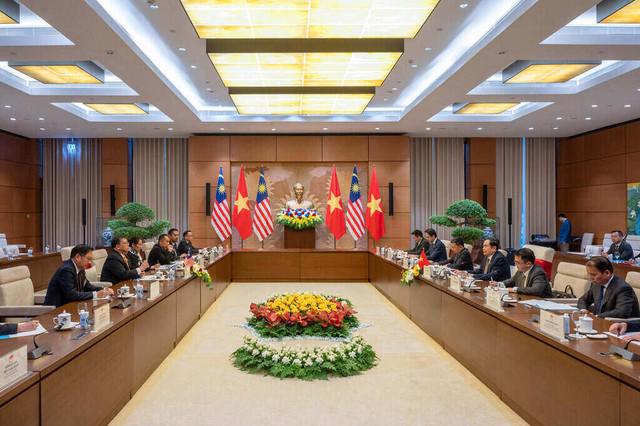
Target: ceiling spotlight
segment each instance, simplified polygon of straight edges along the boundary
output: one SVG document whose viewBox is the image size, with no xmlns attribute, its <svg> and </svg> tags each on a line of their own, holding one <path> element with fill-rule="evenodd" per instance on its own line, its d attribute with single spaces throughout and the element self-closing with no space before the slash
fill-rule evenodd
<svg viewBox="0 0 640 426">
<path fill-rule="evenodd" d="M 482 131 L 484 129 L 482 127 L 478 127 L 477 129 L 478 131 Z"/>
<path fill-rule="evenodd" d="M 585 120 L 589 121 L 590 119 L 591 121 L 591 117 L 586 117 Z"/>
<path fill-rule="evenodd" d="M 560 128 L 556 127 L 553 127 L 553 130 L 557 130 Z"/>
<path fill-rule="evenodd" d="M 45 131 L 46 129 L 41 127 L 40 130 L 41 131 Z"/>
<path fill-rule="evenodd" d="M 3 107 L 7 108 L 11 108 L 13 106 L 9 105 L 6 105 Z"/>
<path fill-rule="evenodd" d="M 632 106 L 630 104 L 626 104 L 625 106 L 624 104 L 624 108 L 629 108 Z"/>
<path fill-rule="evenodd" d="M 433 49 L 430 47 L 425 47 L 424 50 L 426 51 L 430 51 Z"/>
<path fill-rule="evenodd" d="M 171 126 L 169 129 L 168 127 L 168 131 L 173 131 L 174 130 Z"/>
<path fill-rule="evenodd" d="M 38 119 L 39 121 L 43 121 L 46 120 L 42 117 L 39 117 Z"/>
<path fill-rule="evenodd" d="M 380 128 L 378 127 L 376 127 L 375 130 L 380 130 Z"/>
<path fill-rule="evenodd" d="M 556 117 L 556 120 L 562 120 L 562 117 L 558 116 L 560 117 Z"/>
<path fill-rule="evenodd" d="M 160 5 L 156 4 L 156 0 L 147 0 L 147 4 L 148 3 L 150 8 L 153 9 L 158 9 Z"/>
<path fill-rule="evenodd" d="M 206 88 L 207 92 L 212 93 L 215 91 L 211 88 L 207 88 L 207 90 Z"/>
<path fill-rule="evenodd" d="M 598 108 L 598 105 L 596 104 L 591 105 L 592 108 Z"/>
<path fill-rule="evenodd" d="M 225 128 L 221 128 L 218 130 L 223 131 L 225 130 Z"/>
<path fill-rule="evenodd" d="M 528 130 L 530 130 L 530 131 L 535 129 L 533 127 L 529 127 Z"/>
<path fill-rule="evenodd" d="M 122 131 L 122 128 L 119 127 L 115 129 L 118 131 Z"/>
<path fill-rule="evenodd" d="M 417 64 L 413 63 L 411 65 L 412 68 L 417 68 Z"/>
<path fill-rule="evenodd" d="M 329 129 L 325 127 L 321 130 L 326 131 Z"/>
<path fill-rule="evenodd" d="M 191 65 L 190 67 L 191 69 L 195 69 L 198 67 L 195 65 Z"/>
<path fill-rule="evenodd" d="M 178 50 L 182 52 L 185 52 L 187 49 L 183 47 L 179 47 Z"/>
<path fill-rule="evenodd" d="M 276 131 L 277 129 L 276 128 L 272 128 L 271 131 Z"/>
<path fill-rule="evenodd" d="M 386 101 L 384 102 L 388 101 L 388 98 L 384 98 L 383 101 Z"/>
<path fill-rule="evenodd" d="M 67 131 L 70 131 L 72 129 L 68 127 L 64 129 Z"/>
<path fill-rule="evenodd" d="M 464 9 L 468 7 L 468 3 L 462 3 L 458 6 L 462 9 Z"/>
<path fill-rule="evenodd" d="M 16 118 L 12 117 L 9 119 L 12 121 L 16 121 Z"/>
<path fill-rule="evenodd" d="M 392 91 L 397 91 L 398 90 L 395 86 L 394 88 L 393 86 Z"/>
<path fill-rule="evenodd" d="M 428 127 L 424 130 L 430 131 L 431 129 L 432 128 Z"/>
</svg>

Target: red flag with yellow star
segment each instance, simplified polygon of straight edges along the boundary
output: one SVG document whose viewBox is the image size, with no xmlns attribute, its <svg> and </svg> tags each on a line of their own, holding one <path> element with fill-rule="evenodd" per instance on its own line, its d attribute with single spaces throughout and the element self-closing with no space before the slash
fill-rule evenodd
<svg viewBox="0 0 640 426">
<path fill-rule="evenodd" d="M 233 225 L 237 230 L 242 240 L 248 239 L 252 232 L 252 224 L 247 187 L 245 179 L 243 166 L 241 166 L 232 215 L 232 221 Z"/>
<path fill-rule="evenodd" d="M 341 238 L 346 233 L 346 227 L 345 218 L 338 180 L 335 166 L 333 166 L 329 194 L 328 198 L 325 222 L 330 231 L 334 236 L 336 240 Z"/>
<path fill-rule="evenodd" d="M 385 233 L 384 214 L 382 208 L 382 202 L 377 181 L 376 170 L 374 165 L 373 168 L 369 186 L 369 194 L 367 199 L 366 220 L 366 225 L 370 236 L 376 241 L 383 237 Z"/>
</svg>

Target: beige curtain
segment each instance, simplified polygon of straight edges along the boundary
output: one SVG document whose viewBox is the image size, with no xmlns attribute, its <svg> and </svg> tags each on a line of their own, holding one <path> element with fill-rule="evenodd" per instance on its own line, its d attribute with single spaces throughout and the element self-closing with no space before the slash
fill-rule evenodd
<svg viewBox="0 0 640 426">
<path fill-rule="evenodd" d="M 526 138 L 526 144 L 526 236 L 527 242 L 531 234 L 547 234 L 553 237 L 556 233 L 556 142 L 554 138 Z"/>
<path fill-rule="evenodd" d="M 154 210 L 157 219 L 167 220 L 175 227 L 182 231 L 186 229 L 188 222 L 188 161 L 187 138 L 172 139 L 154 138 L 133 139 L 133 195 L 134 201 L 142 203 Z"/>
<path fill-rule="evenodd" d="M 411 170 L 411 228 L 423 230 L 430 227 L 434 227 L 441 239 L 451 239 L 451 229 L 439 226 L 434 226 L 429 221 L 429 216 L 443 213 L 452 202 L 464 199 L 464 138 L 413 138 L 411 142 L 411 154 L 410 158 Z"/>
<path fill-rule="evenodd" d="M 58 244 L 63 247 L 75 245 L 84 242 L 92 246 L 101 245 L 102 224 L 101 153 L 102 139 L 43 139 L 42 143 L 43 155 L 43 246 L 49 246 L 53 251 Z M 85 229 L 82 224 L 82 198 L 87 199 L 87 222 Z"/>
<path fill-rule="evenodd" d="M 496 230 L 501 243 L 501 248 L 520 247 L 521 228 L 522 200 L 522 138 L 498 138 L 496 142 L 496 214 L 498 222 Z M 509 240 L 508 209 L 508 199 L 512 198 L 512 213 L 511 240 Z"/>
</svg>

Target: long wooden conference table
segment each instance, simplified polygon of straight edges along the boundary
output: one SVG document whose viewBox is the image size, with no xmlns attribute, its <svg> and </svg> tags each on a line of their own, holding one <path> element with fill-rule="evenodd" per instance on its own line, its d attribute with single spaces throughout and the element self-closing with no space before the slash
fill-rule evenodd
<svg viewBox="0 0 640 426">
<path fill-rule="evenodd" d="M 29 375 L 0 393 L 0 424 L 41 425 L 58 424 L 106 424 L 114 417 L 230 282 L 271 281 L 369 281 L 394 304 L 529 423 L 551 425 L 638 425 L 640 420 L 640 364 L 607 355 L 609 342 L 586 339 L 561 342 L 541 333 L 532 319 L 539 311 L 520 304 L 504 308 L 504 312 L 494 311 L 485 304 L 483 293 L 459 293 L 449 288 L 448 280 L 417 278 L 411 287 L 400 286 L 401 266 L 370 252 L 354 250 L 292 250 L 239 250 L 226 253 L 207 267 L 214 280 L 212 291 L 194 277 L 163 283 L 160 297 L 152 301 L 136 300 L 129 309 L 111 309 L 111 324 L 101 331 L 76 340 L 71 339 L 78 332 L 49 332 L 38 337 L 38 343 L 49 346 L 54 354 L 29 363 Z M 46 328 L 53 329 L 52 317 L 65 309 L 77 320 L 77 305 L 72 303 L 38 318 Z M 0 353 L 25 344 L 32 348 L 31 338 L 0 341 Z M 599 331 L 608 328 L 608 322 L 597 319 L 594 325 Z"/>
</svg>

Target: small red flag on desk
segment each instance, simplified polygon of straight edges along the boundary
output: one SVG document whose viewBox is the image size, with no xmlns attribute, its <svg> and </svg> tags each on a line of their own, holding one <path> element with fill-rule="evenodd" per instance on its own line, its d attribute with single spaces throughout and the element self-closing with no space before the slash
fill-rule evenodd
<svg viewBox="0 0 640 426">
<path fill-rule="evenodd" d="M 334 236 L 336 240 L 341 238 L 346 233 L 346 228 L 345 217 L 337 175 L 335 166 L 333 166 L 329 194 L 327 204 L 326 217 L 325 222 L 330 231 Z"/>
<path fill-rule="evenodd" d="M 245 179 L 243 166 L 241 166 L 237 189 L 234 204 L 232 216 L 232 221 L 233 225 L 238 231 L 242 240 L 248 239 L 252 232 L 252 224 L 247 187 Z"/>
<path fill-rule="evenodd" d="M 424 249 L 422 249 L 420 255 L 419 259 L 418 264 L 421 269 L 425 267 L 425 266 L 429 266 L 430 263 L 426 256 Z"/>
<path fill-rule="evenodd" d="M 367 199 L 366 221 L 367 229 L 372 238 L 377 241 L 385 235 L 384 214 L 381 206 L 382 202 L 377 181 L 375 165 L 373 168 L 369 188 L 369 195 Z"/>
</svg>

